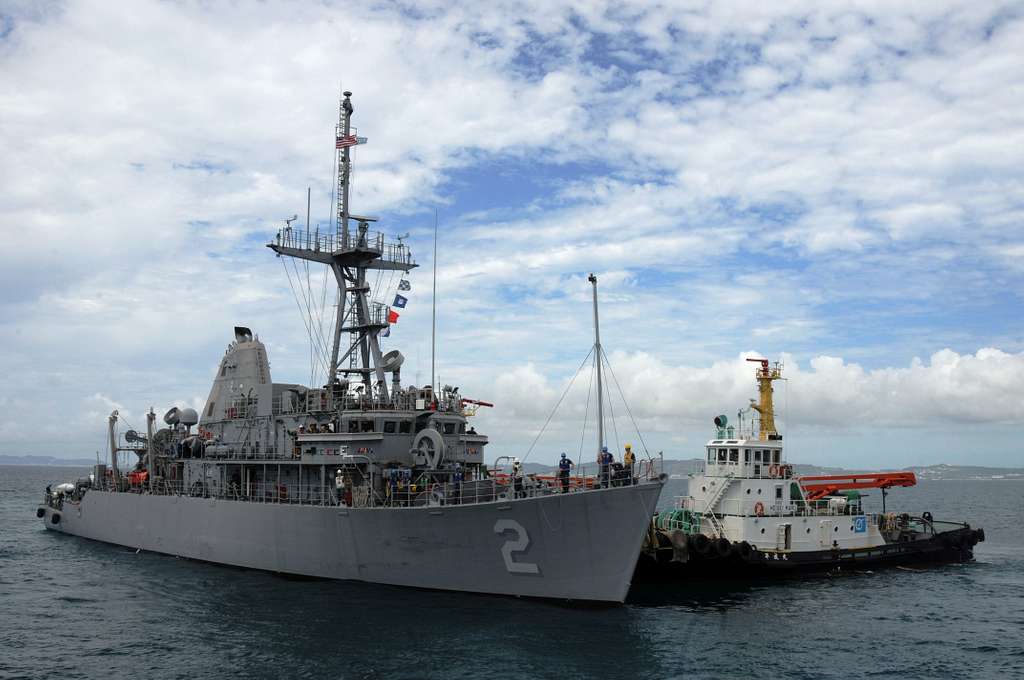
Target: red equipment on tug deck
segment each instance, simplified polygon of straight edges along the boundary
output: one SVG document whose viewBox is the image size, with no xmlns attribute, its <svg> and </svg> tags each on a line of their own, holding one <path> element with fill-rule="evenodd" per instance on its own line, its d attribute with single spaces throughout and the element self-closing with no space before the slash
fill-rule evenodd
<svg viewBox="0 0 1024 680">
<path fill-rule="evenodd" d="M 813 501 L 842 490 L 876 488 L 887 489 L 894 486 L 903 487 L 908 487 L 916 485 L 916 475 L 912 472 L 877 472 L 875 473 L 857 473 L 834 475 L 802 476 L 797 479 L 805 493 L 806 501 Z"/>
</svg>

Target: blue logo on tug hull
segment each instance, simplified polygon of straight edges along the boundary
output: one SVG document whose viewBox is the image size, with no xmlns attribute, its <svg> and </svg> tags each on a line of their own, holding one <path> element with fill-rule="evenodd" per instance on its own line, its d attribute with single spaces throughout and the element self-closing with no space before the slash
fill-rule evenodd
<svg viewBox="0 0 1024 680">
<path fill-rule="evenodd" d="M 854 518 L 854 529 L 855 533 L 862 533 L 866 532 L 867 528 L 867 518 L 862 516 Z"/>
</svg>

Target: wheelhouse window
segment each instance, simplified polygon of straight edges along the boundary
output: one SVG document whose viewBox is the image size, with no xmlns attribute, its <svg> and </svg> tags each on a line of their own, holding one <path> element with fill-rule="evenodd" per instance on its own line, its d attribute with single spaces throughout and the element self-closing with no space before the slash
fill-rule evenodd
<svg viewBox="0 0 1024 680">
<path fill-rule="evenodd" d="M 721 447 L 718 451 L 718 462 L 722 463 L 726 462 L 727 456 L 727 449 Z"/>
<path fill-rule="evenodd" d="M 349 433 L 357 433 L 359 430 L 359 425 L 358 421 L 354 420 L 349 420 L 347 429 Z"/>
<path fill-rule="evenodd" d="M 444 425 L 444 434 L 454 434 L 456 429 L 455 427 L 455 423 L 451 422 L 445 422 Z"/>
<path fill-rule="evenodd" d="M 734 448 L 729 450 L 729 462 L 735 464 L 739 462 L 739 449 Z"/>
<path fill-rule="evenodd" d="M 374 432 L 374 420 L 361 420 L 361 432 Z"/>
<path fill-rule="evenodd" d="M 715 462 L 715 449 L 713 448 L 708 448 L 707 453 L 707 460 L 710 464 L 711 463 Z"/>
<path fill-rule="evenodd" d="M 386 421 L 384 424 L 384 433 L 391 434 L 396 432 L 396 421 Z"/>
<path fill-rule="evenodd" d="M 460 434 L 465 434 L 466 432 L 466 424 L 464 423 L 460 423 L 459 426 L 458 430 Z"/>
<path fill-rule="evenodd" d="M 751 458 L 751 451 L 748 449 L 744 449 L 744 461 L 745 463 L 749 463 Z"/>
<path fill-rule="evenodd" d="M 773 463 L 778 464 L 780 463 L 780 457 L 781 453 L 778 449 L 773 452 Z"/>
<path fill-rule="evenodd" d="M 404 420 L 399 423 L 399 433 L 403 434 L 407 434 L 411 433 L 411 429 L 412 425 L 411 421 Z"/>
<path fill-rule="evenodd" d="M 761 462 L 761 450 L 755 450 L 754 453 L 754 461 L 757 462 Z"/>
</svg>

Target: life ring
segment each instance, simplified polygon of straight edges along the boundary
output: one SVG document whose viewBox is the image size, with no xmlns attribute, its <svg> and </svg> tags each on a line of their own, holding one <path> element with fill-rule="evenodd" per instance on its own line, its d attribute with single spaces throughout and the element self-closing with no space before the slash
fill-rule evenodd
<svg viewBox="0 0 1024 680">
<path fill-rule="evenodd" d="M 761 501 L 757 501 L 754 506 L 754 511 L 757 516 L 764 516 L 765 509 L 764 505 Z"/>
<path fill-rule="evenodd" d="M 769 469 L 770 476 L 774 478 L 779 476 L 780 468 L 778 464 L 772 464 Z"/>
</svg>

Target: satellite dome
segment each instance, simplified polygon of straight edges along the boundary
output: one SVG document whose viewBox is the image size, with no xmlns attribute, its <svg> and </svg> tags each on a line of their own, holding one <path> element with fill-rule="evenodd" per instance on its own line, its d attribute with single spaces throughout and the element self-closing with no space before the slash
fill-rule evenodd
<svg viewBox="0 0 1024 680">
<path fill-rule="evenodd" d="M 199 417 L 195 409 L 189 408 L 184 408 L 179 413 L 179 419 L 181 423 L 187 426 L 197 425 Z"/>
</svg>

